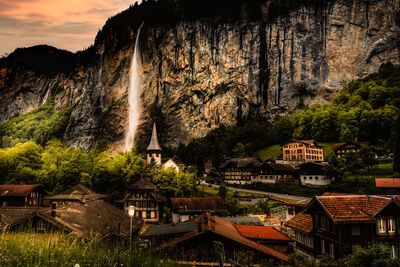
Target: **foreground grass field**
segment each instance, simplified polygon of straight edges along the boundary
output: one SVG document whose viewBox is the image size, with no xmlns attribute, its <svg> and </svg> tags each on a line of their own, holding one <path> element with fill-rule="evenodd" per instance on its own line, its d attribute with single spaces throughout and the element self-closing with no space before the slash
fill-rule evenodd
<svg viewBox="0 0 400 267">
<path fill-rule="evenodd" d="M 168 260 L 160 258 L 156 255 L 151 255 L 149 252 L 141 253 L 137 250 L 132 251 L 117 243 L 110 244 L 100 243 L 94 243 L 74 237 L 68 235 L 55 233 L 51 234 L 23 233 L 11 233 L 3 232 L 0 238 L 0 266 L 55 266 L 59 267 L 66 266 L 72 267 L 79 263 L 79 267 L 86 266 L 177 266 L 177 264 Z"/>
</svg>

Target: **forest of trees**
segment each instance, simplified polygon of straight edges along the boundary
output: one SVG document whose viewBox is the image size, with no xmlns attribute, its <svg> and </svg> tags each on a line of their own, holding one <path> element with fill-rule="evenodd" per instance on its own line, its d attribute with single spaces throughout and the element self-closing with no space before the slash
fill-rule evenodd
<svg viewBox="0 0 400 267">
<path fill-rule="evenodd" d="M 396 140 L 400 140 L 397 122 L 399 118 L 400 106 L 400 67 L 388 63 L 382 65 L 379 72 L 370 75 L 363 79 L 356 80 L 346 85 L 331 103 L 322 105 L 316 104 L 310 107 L 306 106 L 302 111 L 288 116 L 279 118 L 274 123 L 269 123 L 265 120 L 250 121 L 231 128 L 221 127 L 212 131 L 204 137 L 192 140 L 187 146 L 181 146 L 177 152 L 178 156 L 188 164 L 196 164 L 200 170 L 205 158 L 209 156 L 213 157 L 215 163 L 220 163 L 223 157 L 253 156 L 257 150 L 273 144 L 282 144 L 291 139 L 314 139 L 327 142 L 354 141 L 368 141 L 382 148 L 387 152 L 393 152 L 396 144 Z"/>
</svg>

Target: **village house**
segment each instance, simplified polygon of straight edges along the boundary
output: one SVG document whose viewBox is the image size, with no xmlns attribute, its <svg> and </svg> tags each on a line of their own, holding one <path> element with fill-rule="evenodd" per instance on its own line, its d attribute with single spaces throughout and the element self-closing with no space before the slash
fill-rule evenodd
<svg viewBox="0 0 400 267">
<path fill-rule="evenodd" d="M 48 202 L 43 199 L 48 195 L 46 191 L 39 185 L 0 185 L 0 206 L 5 207 L 5 206 L 26 207 L 39 207 L 48 206 Z"/>
<path fill-rule="evenodd" d="M 311 161 L 320 162 L 324 161 L 324 148 L 318 145 L 315 140 L 292 140 L 291 142 L 284 145 L 282 151 L 283 149 L 283 161 L 288 164 L 298 164 Z"/>
<path fill-rule="evenodd" d="M 135 216 L 140 218 L 146 222 L 159 222 L 162 218 L 162 210 L 163 204 L 167 199 L 159 193 L 159 189 L 145 178 L 140 178 L 140 179 L 127 187 L 125 194 L 123 199 L 117 202 L 124 204 L 123 205 L 124 210 L 127 211 L 130 206 L 135 206 Z"/>
<path fill-rule="evenodd" d="M 326 187 L 331 184 L 332 180 L 332 179 L 327 177 L 325 173 L 324 168 L 328 165 L 326 164 L 314 162 L 307 162 L 296 166 L 299 168 L 300 180 L 301 185 L 307 186 L 310 187 Z"/>
<path fill-rule="evenodd" d="M 304 210 L 286 223 L 286 226 L 293 229 L 296 242 L 296 252 L 301 255 L 308 257 L 313 258 L 319 255 L 329 255 L 334 258 L 339 258 L 345 255 L 352 253 L 355 246 L 360 246 L 364 247 L 373 242 L 382 242 L 390 245 L 393 258 L 399 258 L 400 230 L 400 200 L 398 196 L 358 195 L 326 193 L 321 196 L 316 196 L 307 206 Z"/>
<path fill-rule="evenodd" d="M 103 195 L 97 194 L 90 190 L 89 195 L 81 194 L 77 199 L 75 194 L 77 190 L 69 190 L 57 196 L 52 196 L 50 200 L 52 203 L 51 208 L 47 207 L 4 207 L 0 208 L 0 227 L 12 231 L 23 231 L 50 232 L 57 231 L 74 234 L 81 237 L 92 238 L 97 240 L 108 239 L 117 239 L 128 240 L 130 236 L 130 224 L 131 218 L 124 212 L 105 201 Z M 132 234 L 137 235 L 143 223 L 139 218 L 132 218 Z M 80 185 L 77 189 L 82 189 Z M 96 195 L 100 197 L 93 197 Z"/>
<path fill-rule="evenodd" d="M 227 211 L 223 203 L 221 198 L 215 197 L 192 197 L 190 198 L 171 198 L 172 218 L 172 223 L 184 222 L 189 220 L 205 212 L 210 212 L 211 214 L 222 215 L 226 213 Z"/>
<path fill-rule="evenodd" d="M 272 183 L 272 184 L 280 182 L 298 182 L 297 177 L 297 170 L 293 166 L 286 164 L 281 164 L 270 161 L 260 161 L 258 158 L 252 157 L 248 158 L 234 158 L 228 159 L 221 165 L 220 169 L 222 173 L 223 177 L 225 183 L 230 184 L 238 184 L 240 185 L 256 183 Z"/>
<path fill-rule="evenodd" d="M 75 202 L 85 203 L 86 201 L 95 200 L 103 200 L 107 202 L 110 202 L 111 195 L 99 194 L 97 193 L 92 190 L 81 184 L 77 185 L 72 187 L 61 194 L 46 197 L 46 200 L 48 200 L 52 203 L 57 203 L 57 205 L 68 204 L 77 203 Z"/>
<path fill-rule="evenodd" d="M 338 158 L 344 158 L 346 154 L 350 152 L 354 152 L 358 153 L 360 150 L 362 146 L 369 147 L 374 153 L 376 158 L 382 155 L 383 151 L 379 148 L 376 147 L 372 145 L 369 144 L 371 143 L 367 141 L 365 142 L 352 142 L 336 143 L 333 145 L 333 149 L 335 153 Z"/>
<path fill-rule="evenodd" d="M 271 162 L 267 162 L 265 161 L 260 163 L 259 168 L 258 166 L 259 171 L 258 175 L 253 177 L 251 181 L 253 183 L 269 183 L 273 184 L 283 182 L 291 182 L 295 183 L 298 182 L 297 177 L 297 170 L 292 166 L 288 164 L 282 164 Z"/>
<path fill-rule="evenodd" d="M 261 164 L 257 158 L 253 157 L 247 158 L 235 158 L 227 159 L 220 167 L 221 172 L 223 176 L 224 182 L 228 184 L 239 184 L 241 185 L 246 184 L 250 184 L 252 180 L 254 180 L 256 176 L 258 176 L 259 172 L 259 168 Z"/>
<path fill-rule="evenodd" d="M 217 256 L 213 247 L 214 241 L 220 242 L 224 247 L 225 257 L 234 260 L 237 253 L 250 250 L 254 252 L 254 258 L 258 260 L 265 259 L 271 259 L 280 262 L 287 262 L 289 259 L 288 255 L 272 247 L 250 239 L 244 236 L 248 236 L 255 237 L 247 229 L 242 229 L 242 234 L 234 224 L 210 213 L 206 212 L 195 218 L 196 226 L 194 230 L 185 233 L 175 238 L 169 239 L 157 247 L 156 250 L 169 252 L 173 250 L 176 258 L 181 260 L 211 261 L 217 261 Z M 268 239 L 275 244 L 276 241 L 281 242 L 290 242 L 287 238 L 269 230 L 259 231 L 262 235 L 262 240 L 268 243 Z"/>
</svg>

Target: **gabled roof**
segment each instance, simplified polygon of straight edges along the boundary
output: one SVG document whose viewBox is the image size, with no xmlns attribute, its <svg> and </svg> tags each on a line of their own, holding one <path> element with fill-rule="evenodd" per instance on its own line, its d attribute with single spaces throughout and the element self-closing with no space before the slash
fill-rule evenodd
<svg viewBox="0 0 400 267">
<path fill-rule="evenodd" d="M 129 238 L 130 226 L 130 218 L 128 214 L 106 202 L 99 200 L 93 200 L 82 204 L 78 202 L 73 204 L 60 205 L 55 209 L 56 215 L 52 217 L 51 208 L 0 208 L 0 221 L 3 226 L 13 227 L 35 216 L 39 217 L 58 227 L 63 228 L 78 235 L 89 236 L 96 236 L 101 238 L 110 234 L 117 235 L 125 238 Z M 134 232 L 142 225 L 143 221 L 137 217 L 132 217 L 133 227 Z"/>
<path fill-rule="evenodd" d="M 296 142 L 305 144 L 309 145 L 313 145 L 317 147 L 320 147 L 316 142 L 314 139 L 306 140 L 300 140 L 292 139 L 290 143 Z"/>
<path fill-rule="evenodd" d="M 150 143 L 148 147 L 147 146 L 147 151 L 162 151 L 162 150 L 159 144 L 157 134 L 156 128 L 156 124 L 154 122 L 153 127 L 152 134 Z"/>
<path fill-rule="evenodd" d="M 225 168 L 229 166 L 237 167 L 238 168 L 255 167 L 259 167 L 261 163 L 260 162 L 257 157 L 248 157 L 246 158 L 232 158 L 228 159 L 223 163 L 221 164 L 221 168 Z"/>
<path fill-rule="evenodd" d="M 143 178 L 141 178 L 135 182 L 127 187 L 127 189 L 136 189 L 143 190 L 143 189 L 147 190 L 151 190 L 158 191 L 158 188 L 147 179 Z"/>
<path fill-rule="evenodd" d="M 264 226 L 244 225 L 240 225 L 234 224 L 235 227 L 243 237 L 249 238 L 268 240 L 290 241 L 293 241 L 289 237 L 285 235 L 271 226 Z"/>
<path fill-rule="evenodd" d="M 81 184 L 77 184 L 79 185 L 74 186 L 60 194 L 53 196 L 48 197 L 45 199 L 56 201 L 79 201 L 84 202 L 89 200 L 102 199 L 108 198 L 110 196 L 103 194 L 98 194 L 92 190 Z"/>
<path fill-rule="evenodd" d="M 23 197 L 27 196 L 33 191 L 36 189 L 37 189 L 43 192 L 43 193 L 47 193 L 38 185 L 0 185 L 0 197 L 15 197 L 19 196 Z"/>
<path fill-rule="evenodd" d="M 284 261 L 288 261 L 288 256 L 276 250 L 265 245 L 260 244 L 256 242 L 242 236 L 232 223 L 221 218 L 217 216 L 213 216 L 207 212 L 195 218 L 200 225 L 197 232 L 191 232 L 182 236 L 176 238 L 172 240 L 161 245 L 158 249 L 162 249 L 168 247 L 172 247 L 184 241 L 186 241 L 203 234 L 210 232 L 231 240 L 240 244 L 261 252 L 276 258 Z"/>
<path fill-rule="evenodd" d="M 194 197 L 192 198 L 171 198 L 171 202 L 172 210 L 179 213 L 202 212 L 208 211 L 213 212 L 226 212 L 226 209 L 223 203 L 221 198 L 209 197 Z"/>
<path fill-rule="evenodd" d="M 400 188 L 400 178 L 377 178 L 375 179 L 376 187 L 379 188 Z"/>
<path fill-rule="evenodd" d="M 301 212 L 297 214 L 285 224 L 286 226 L 294 229 L 299 230 L 306 233 L 310 233 L 311 232 L 313 228 L 313 224 L 312 217 L 310 214 L 306 214 L 302 212 Z"/>
<path fill-rule="evenodd" d="M 370 195 L 327 195 L 323 196 L 316 196 L 304 210 L 306 214 L 310 207 L 318 203 L 325 211 L 330 218 L 335 222 L 339 222 L 372 221 L 375 213 L 384 205 L 392 199 L 390 197 Z"/>
<path fill-rule="evenodd" d="M 370 144 L 370 142 L 369 141 L 365 141 L 363 142 L 349 142 L 337 143 L 333 144 L 333 150 L 335 151 L 341 148 L 342 146 L 347 145 L 355 145 L 360 146 L 364 145 L 365 146 L 369 146 Z"/>
</svg>

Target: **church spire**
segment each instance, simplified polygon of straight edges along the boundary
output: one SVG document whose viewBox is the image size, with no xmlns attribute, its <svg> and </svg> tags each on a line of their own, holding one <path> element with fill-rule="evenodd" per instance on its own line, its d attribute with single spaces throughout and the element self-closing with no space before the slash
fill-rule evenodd
<svg viewBox="0 0 400 267">
<path fill-rule="evenodd" d="M 161 152 L 162 150 L 159 144 L 157 134 L 156 128 L 156 124 L 154 123 L 153 125 L 153 129 L 150 143 L 146 151 L 147 151 L 147 162 L 148 164 L 151 163 L 152 159 L 157 163 L 155 164 L 161 164 Z"/>
<path fill-rule="evenodd" d="M 150 143 L 147 149 L 147 151 L 162 151 L 162 150 L 159 144 L 157 134 L 156 128 L 156 124 L 154 122 L 153 127 L 152 134 Z"/>
</svg>

